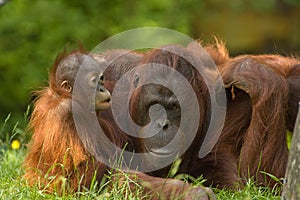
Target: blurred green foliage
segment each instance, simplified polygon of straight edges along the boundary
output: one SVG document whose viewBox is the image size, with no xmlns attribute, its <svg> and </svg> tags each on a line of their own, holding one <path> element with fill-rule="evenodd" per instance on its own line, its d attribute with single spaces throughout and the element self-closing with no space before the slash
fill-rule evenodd
<svg viewBox="0 0 300 200">
<path fill-rule="evenodd" d="M 125 1 L 119 0 L 91 0 L 87 1 L 75 0 L 70 1 L 56 0 L 11 0 L 0 7 L 0 77 L 0 128 L 10 112 L 11 118 L 1 132 L 0 140 L 4 141 L 8 134 L 13 135 L 12 130 L 18 120 L 20 128 L 26 127 L 24 115 L 31 100 L 31 92 L 47 84 L 47 74 L 57 54 L 68 44 L 70 50 L 76 47 L 80 40 L 89 51 L 106 38 L 123 31 L 137 27 L 154 26 L 170 28 L 184 33 L 195 38 L 200 38 L 206 41 L 211 41 L 213 34 L 225 40 L 232 54 L 243 53 L 278 53 L 289 54 L 294 53 L 300 55 L 300 0 L 243 0 L 180 0 L 176 1 L 170 0 L 146 0 L 142 1 L 132 0 Z"/>
</svg>

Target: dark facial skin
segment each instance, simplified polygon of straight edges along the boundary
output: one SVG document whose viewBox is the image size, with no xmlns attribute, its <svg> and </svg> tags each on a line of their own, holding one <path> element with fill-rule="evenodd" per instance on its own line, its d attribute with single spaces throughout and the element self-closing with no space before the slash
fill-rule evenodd
<svg viewBox="0 0 300 200">
<path fill-rule="evenodd" d="M 191 52 L 180 46 L 170 45 L 160 49 L 156 49 L 151 52 L 146 54 L 142 62 L 143 66 L 137 68 L 131 78 L 132 84 L 135 88 L 130 100 L 130 113 L 133 120 L 136 124 L 142 127 L 139 133 L 141 147 L 141 151 L 144 153 L 143 162 L 145 166 L 149 166 L 154 170 L 149 174 L 160 176 L 167 176 L 170 165 L 180 156 L 182 165 L 185 170 L 181 173 L 188 173 L 189 166 L 184 166 L 197 159 L 207 128 L 206 115 L 210 116 L 210 108 L 207 106 L 210 101 L 206 85 L 200 74 L 194 66 L 201 67 L 206 70 L 196 57 Z"/>
<path fill-rule="evenodd" d="M 181 125 L 181 111 L 179 102 L 175 94 L 167 88 L 161 85 L 152 83 L 138 87 L 137 89 L 133 94 L 131 99 L 130 106 L 135 110 L 135 114 L 131 113 L 132 118 L 135 122 L 137 124 L 142 127 L 138 134 L 141 151 L 143 153 L 143 165 L 154 170 L 161 169 L 161 167 L 167 167 L 164 171 L 168 172 L 168 166 L 170 164 L 177 158 L 184 153 L 187 142 L 187 136 Z M 139 78 L 137 76 L 135 82 L 136 85 Z"/>
<path fill-rule="evenodd" d="M 140 133 L 140 137 L 145 138 L 143 141 L 145 149 L 148 152 L 156 153 L 161 155 L 173 153 L 171 149 L 161 149 L 164 147 L 173 139 L 177 132 L 180 124 L 181 114 L 180 106 L 178 101 L 175 95 L 167 88 L 163 86 L 156 84 L 147 84 L 138 89 L 137 93 L 143 94 L 137 100 L 137 108 L 139 113 L 148 113 L 135 119 L 138 124 L 143 127 Z"/>
<path fill-rule="evenodd" d="M 104 76 L 100 69 L 98 62 L 91 57 L 87 55 L 79 53 L 73 53 L 68 56 L 62 60 L 59 64 L 57 68 L 56 75 L 56 82 L 57 86 L 62 88 L 68 93 L 72 94 L 74 90 L 74 87 L 78 87 L 79 91 L 72 98 L 81 103 L 87 105 L 90 109 L 94 109 L 97 111 L 105 110 L 109 108 L 111 104 L 111 96 L 108 90 L 103 86 L 104 82 Z M 86 99 L 89 99 L 87 104 Z"/>
<path fill-rule="evenodd" d="M 130 104 L 131 110 L 131 115 L 134 121 L 142 128 L 139 134 L 141 140 L 143 151 L 154 155 L 160 158 L 169 156 L 170 158 L 180 154 L 181 156 L 191 143 L 194 138 L 196 133 L 192 133 L 191 122 L 189 117 L 182 118 L 182 103 L 178 103 L 183 101 L 186 109 L 191 109 L 187 113 L 195 112 L 195 108 L 198 107 L 198 101 L 192 101 L 193 97 L 191 93 L 201 94 L 200 87 L 196 88 L 199 91 L 190 92 L 176 76 L 176 74 L 180 74 L 188 82 L 192 77 L 194 82 L 199 80 L 195 78 L 195 70 L 186 60 L 177 54 L 162 50 L 157 50 L 147 55 L 143 62 L 146 66 L 137 69 L 132 79 L 133 84 L 136 89 L 133 93 Z M 151 79 L 167 85 L 152 83 L 143 84 Z M 174 48 L 180 53 L 187 53 L 184 49 L 175 46 Z M 154 70 L 154 74 L 149 76 L 149 72 L 146 70 L 150 68 Z M 177 94 L 175 95 L 168 86 L 174 86 L 172 90 L 176 89 Z M 160 68 L 160 64 L 169 67 L 165 68 Z M 197 120 L 194 124 L 198 124 Z M 201 141 L 197 143 L 201 144 Z"/>
</svg>

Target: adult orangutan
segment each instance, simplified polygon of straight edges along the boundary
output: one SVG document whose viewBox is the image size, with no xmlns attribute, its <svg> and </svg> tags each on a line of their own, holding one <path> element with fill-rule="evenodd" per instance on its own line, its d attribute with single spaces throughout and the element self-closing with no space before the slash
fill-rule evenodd
<svg viewBox="0 0 300 200">
<path fill-rule="evenodd" d="M 183 75 L 191 84 L 197 96 L 199 106 L 201 111 L 197 133 L 190 146 L 181 157 L 182 161 L 178 173 L 186 173 L 196 177 L 203 175 L 208 185 L 212 184 L 217 187 L 224 188 L 233 188 L 243 185 L 248 178 L 254 177 L 258 185 L 273 186 L 277 183 L 264 173 L 270 173 L 279 178 L 284 177 L 288 153 L 286 142 L 286 131 L 293 126 L 299 98 L 299 61 L 293 58 L 287 58 L 280 56 L 271 56 L 267 55 L 257 56 L 246 55 L 233 58 L 229 58 L 226 48 L 221 44 L 217 44 L 218 48 L 207 47 L 208 52 L 216 62 L 221 73 L 227 98 L 227 107 L 225 123 L 220 138 L 210 153 L 202 159 L 197 156 L 207 130 L 207 124 L 210 120 L 211 107 L 207 89 L 204 80 L 194 68 L 190 60 L 198 60 L 203 70 L 211 69 L 212 63 L 208 56 L 198 52 L 191 43 L 186 49 L 178 46 L 169 46 L 154 50 L 146 55 L 142 63 L 156 65 L 167 65 Z M 162 85 L 150 83 L 140 86 L 135 82 L 145 78 L 139 75 L 140 71 L 136 72 L 137 77 L 132 80 L 137 87 L 131 100 L 131 115 L 136 123 L 143 127 L 141 134 L 153 136 L 140 141 L 145 152 L 156 154 L 158 158 L 174 153 L 173 149 L 162 148 L 172 141 L 179 129 L 182 112 L 179 106 L 178 97 L 167 88 Z M 153 175 L 165 177 L 169 168 L 168 167 L 149 173 Z M 167 77 L 157 75 L 154 80 L 160 79 L 166 82 L 177 82 Z M 178 139 L 185 143 L 186 138 L 193 137 L 187 133 L 178 132 L 183 136 Z M 155 165 L 155 161 L 146 158 L 145 162 Z M 184 93 L 187 101 L 191 98 L 188 93 Z M 191 112 L 195 112 L 195 105 L 191 104 Z M 160 115 L 151 114 L 155 108 Z M 214 76 L 213 70 L 206 74 Z M 163 110 L 160 106 L 152 107 L 157 104 L 164 107 Z"/>
<path fill-rule="evenodd" d="M 115 132 L 114 128 L 114 124 L 107 119 L 99 118 L 99 122 L 105 134 L 106 135 L 102 135 L 97 132 L 98 121 L 89 120 L 99 113 L 110 107 L 110 94 L 103 85 L 104 79 L 101 62 L 98 62 L 82 50 L 69 53 L 64 52 L 57 57 L 52 70 L 49 76 L 49 86 L 38 92 L 38 98 L 35 104 L 30 123 L 30 129 L 33 133 L 32 140 L 24 163 L 26 180 L 31 184 L 37 183 L 49 191 L 57 190 L 59 192 L 74 192 L 83 187 L 89 188 L 95 178 L 99 183 L 110 168 L 100 161 L 102 157 L 114 156 L 116 150 L 112 147 L 107 146 L 105 136 L 117 147 L 125 147 L 125 144 L 131 141 L 121 133 Z M 172 199 L 176 198 L 193 199 L 214 199 L 212 192 L 208 189 L 201 187 L 193 187 L 182 181 L 152 177 L 140 172 L 129 171 L 128 175 L 131 179 L 136 180 L 136 184 L 131 182 L 129 183 L 132 190 L 142 187 L 143 191 L 142 196 L 145 195 L 152 199 Z M 121 185 L 125 177 L 117 180 Z"/>
<path fill-rule="evenodd" d="M 142 127 L 140 135 L 150 135 L 151 137 L 140 139 L 144 152 L 154 156 L 145 157 L 145 164 L 152 164 L 155 169 L 155 163 L 159 163 L 173 155 L 181 155 L 181 164 L 177 174 L 185 173 L 197 177 L 203 175 L 208 185 L 213 184 L 220 187 L 232 187 L 237 180 L 237 162 L 235 157 L 225 149 L 225 151 L 211 151 L 205 158 L 199 158 L 199 153 L 205 137 L 209 128 L 212 110 L 211 103 L 213 101 L 210 96 L 207 81 L 215 82 L 217 77 L 217 72 L 211 67 L 212 61 L 205 54 L 200 57 L 195 53 L 181 46 L 172 45 L 155 49 L 146 55 L 142 62 L 148 66 L 137 69 L 133 80 L 136 90 L 131 97 L 130 106 L 131 115 L 136 123 Z M 170 88 L 172 85 L 179 90 L 176 94 L 169 88 L 161 84 L 156 83 L 138 84 L 143 81 L 148 74 L 155 82 L 167 83 Z M 170 168 L 170 164 L 162 168 L 149 173 L 155 176 L 166 177 Z M 187 80 L 193 91 L 188 90 L 187 86 L 180 86 L 179 79 L 175 79 L 178 72 Z M 199 111 L 199 118 L 190 118 L 189 113 L 195 113 Z M 155 75 L 150 75 L 145 70 L 150 69 L 159 72 Z M 181 123 L 183 115 L 187 115 L 188 120 Z M 193 123 L 198 129 L 188 129 L 186 126 L 192 127 Z M 167 66 L 173 70 L 169 71 L 161 66 Z M 196 103 L 191 101 L 196 93 Z M 202 74 L 195 68 L 201 68 Z M 183 112 L 183 106 L 188 109 Z M 186 102 L 185 106 L 181 103 Z M 206 76 L 204 80 L 203 73 Z M 161 67 L 161 71 L 157 70 Z M 152 158 L 156 156 L 156 160 Z"/>
<path fill-rule="evenodd" d="M 224 81 L 227 100 L 227 108 L 226 117 L 222 133 L 216 145 L 208 155 L 200 159 L 197 156 L 210 119 L 210 101 L 205 83 L 207 84 L 194 68 L 197 64 L 203 69 L 212 81 L 216 77 L 212 61 L 207 54 L 199 53 L 199 48 L 195 47 L 195 43 L 190 44 L 186 49 L 179 46 L 166 46 L 148 53 L 143 57 L 139 54 L 134 53 L 125 59 L 131 60 L 131 65 L 117 67 L 111 74 L 118 74 L 113 83 L 122 75 L 139 64 L 163 64 L 175 69 L 190 81 L 197 96 L 201 112 L 198 131 L 190 146 L 182 156 L 182 162 L 178 173 L 186 173 L 196 177 L 203 175 L 207 180 L 207 185 L 212 184 L 217 187 L 224 188 L 232 188 L 242 186 L 249 177 L 254 177 L 258 185 L 273 186 L 277 183 L 263 172 L 272 174 L 279 178 L 284 177 L 288 151 L 286 145 L 286 129 L 293 131 L 300 95 L 300 71 L 299 60 L 294 58 L 275 55 L 246 55 L 230 58 L 226 49 L 222 43 L 217 42 L 216 47 L 207 45 L 206 49 L 217 65 Z M 145 157 L 145 165 L 150 165 L 154 168 L 157 163 L 161 163 L 171 151 L 159 151 L 162 147 L 167 145 L 175 136 L 178 130 L 182 113 L 178 100 L 175 94 L 164 86 L 156 84 L 147 84 L 138 88 L 140 80 L 145 79 L 142 73 L 144 69 L 140 67 L 132 78 L 132 84 L 137 87 L 131 98 L 130 106 L 133 119 L 137 124 L 143 127 L 139 135 L 158 135 L 148 138 L 140 139 L 137 151 L 149 152 L 163 157 L 154 161 L 152 157 Z M 165 82 L 176 81 L 172 73 L 167 76 L 161 75 L 164 73 L 158 72 L 152 78 Z M 176 148 L 180 150 L 188 137 L 194 137 L 188 134 L 180 133 Z M 149 173 L 156 176 L 166 177 L 170 168 L 166 167 Z M 165 112 L 158 106 L 153 106 L 157 104 L 164 106 Z M 191 110 L 187 112 L 195 112 L 194 107 L 190 103 Z M 156 110 L 161 113 L 156 116 L 152 112 Z M 190 98 L 188 93 L 186 99 Z"/>
</svg>

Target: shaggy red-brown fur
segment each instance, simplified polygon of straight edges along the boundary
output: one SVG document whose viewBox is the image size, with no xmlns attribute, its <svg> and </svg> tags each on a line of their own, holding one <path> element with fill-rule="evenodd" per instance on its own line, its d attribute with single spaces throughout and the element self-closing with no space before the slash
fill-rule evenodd
<svg viewBox="0 0 300 200">
<path fill-rule="evenodd" d="M 107 78 L 105 85 L 111 92 L 118 80 L 123 74 L 140 64 L 157 63 L 168 65 L 178 71 L 187 78 L 196 92 L 201 113 L 197 135 L 192 144 L 182 156 L 182 161 L 178 173 L 186 173 L 196 177 L 203 175 L 207 180 L 206 184 L 222 188 L 231 188 L 242 187 L 248 177 L 253 177 L 258 185 L 273 187 L 277 183 L 264 173 L 272 174 L 279 178 L 284 177 L 288 154 L 286 142 L 286 134 L 287 130 L 293 131 L 300 97 L 300 61 L 296 58 L 277 55 L 244 55 L 231 58 L 223 43 L 217 41 L 215 45 L 207 46 L 206 49 L 217 65 L 223 79 L 227 97 L 227 109 L 225 123 L 220 137 L 216 145 L 208 155 L 200 159 L 198 155 L 210 118 L 210 101 L 207 88 L 202 78 L 180 54 L 173 54 L 167 51 L 168 48 L 176 49 L 196 62 L 201 63 L 213 82 L 218 70 L 211 68 L 212 64 L 205 54 L 196 52 L 192 44 L 186 48 L 178 47 L 169 47 L 153 50 L 146 54 L 117 50 L 91 55 L 100 63 L 104 60 L 109 63 L 105 74 Z M 100 181 L 109 168 L 102 163 L 96 160 L 86 148 L 79 136 L 74 123 L 71 106 L 72 95 L 58 86 L 55 74 L 60 63 L 70 55 L 87 54 L 82 49 L 78 52 L 62 53 L 56 60 L 49 76 L 49 86 L 38 92 L 38 98 L 35 104 L 30 123 L 30 129 L 33 133 L 29 151 L 24 163 L 25 169 L 25 177 L 31 185 L 37 182 L 50 191 L 54 189 L 72 192 L 77 190 L 81 187 L 89 188 L 93 178 Z M 177 180 L 153 177 L 140 172 L 130 171 L 128 175 L 136 180 L 138 184 L 142 185 L 146 194 L 153 195 L 153 199 L 163 198 L 172 198 L 184 192 L 187 199 L 203 192 L 203 188 L 193 188 L 189 185 Z M 136 152 L 144 152 L 143 145 L 145 141 L 128 136 L 117 127 L 110 111 L 97 112 L 99 121 L 107 137 L 115 144 L 120 147 L 125 147 Z M 138 89 L 131 100 L 132 118 L 137 121 L 148 116 L 147 111 L 140 110 L 139 103 L 152 101 L 149 96 L 143 96 L 142 89 Z M 150 173 L 156 176 L 163 177 L 167 176 L 169 167 Z M 88 122 L 82 124 L 82 129 L 89 128 Z M 158 97 L 165 97 L 165 93 L 157 93 Z M 130 189 L 136 189 L 134 183 Z M 107 154 L 114 154 L 108 150 Z M 166 91 L 162 87 L 161 92 Z M 122 177 L 118 181 L 122 183 Z"/>
<path fill-rule="evenodd" d="M 55 75 L 60 63 L 70 55 L 78 55 L 86 53 L 79 50 L 79 52 L 64 53 L 58 56 L 49 77 L 49 85 L 37 93 L 38 97 L 35 103 L 30 122 L 30 130 L 33 134 L 28 153 L 25 159 L 24 165 L 25 169 L 25 179 L 31 184 L 35 184 L 51 193 L 54 189 L 60 193 L 65 192 L 74 192 L 82 187 L 89 188 L 94 179 L 100 182 L 109 168 L 102 163 L 98 161 L 88 152 L 79 136 L 75 126 L 72 111 L 72 95 L 61 88 Z M 191 199 L 205 199 L 214 198 L 211 191 L 202 187 L 193 187 L 183 181 L 153 177 L 147 175 L 140 172 L 130 171 L 128 173 L 129 178 L 135 180 L 137 184 L 130 182 L 130 188 L 133 190 L 143 188 L 143 193 L 140 195 L 147 195 L 153 199 L 172 199 L 176 198 Z M 99 121 L 105 133 L 113 143 L 120 147 L 124 147 L 126 143 L 131 143 L 130 139 L 116 129 L 114 123 L 108 119 L 99 118 Z M 122 185 L 126 177 L 124 172 L 118 173 L 118 171 L 113 172 L 119 174 L 117 179 L 111 179 L 117 182 Z M 82 130 L 89 128 L 87 123 L 80 124 Z M 82 109 L 82 115 L 85 115 L 86 110 Z M 107 152 L 113 154 L 115 152 Z"/>
<path fill-rule="evenodd" d="M 240 177 L 243 183 L 247 177 L 254 177 L 256 182 L 260 185 L 273 187 L 276 183 L 267 173 L 274 175 L 278 178 L 284 178 L 287 163 L 288 151 L 286 141 L 286 136 L 287 130 L 293 130 L 300 99 L 300 79 L 299 60 L 292 57 L 286 57 L 279 55 L 243 55 L 232 58 L 230 58 L 224 45 L 208 46 L 208 51 L 217 64 L 222 76 L 228 96 L 228 102 L 226 122 L 220 139 L 216 148 L 216 153 L 225 151 L 231 152 L 231 156 L 236 160 L 236 164 L 238 175 L 234 174 L 235 177 Z"/>
<path fill-rule="evenodd" d="M 30 121 L 29 129 L 33 132 L 32 138 L 27 156 L 24 163 L 25 169 L 25 177 L 31 184 L 38 182 L 51 190 L 57 186 L 60 187 L 63 182 L 71 190 L 76 190 L 79 182 L 83 186 L 89 187 L 95 171 L 97 171 L 98 178 L 101 178 L 106 169 L 104 165 L 92 159 L 91 155 L 86 151 L 77 133 L 75 125 L 73 121 L 72 112 L 71 94 L 59 87 L 56 83 L 55 74 L 60 62 L 69 55 L 79 55 L 85 53 L 82 49 L 81 51 L 68 53 L 65 51 L 57 57 L 54 63 L 53 68 L 49 76 L 49 86 L 36 93 L 38 97 L 35 103 L 33 112 Z"/>
<path fill-rule="evenodd" d="M 299 82 L 300 78 L 299 60 L 292 57 L 285 57 L 278 55 L 246 55 L 230 58 L 228 53 L 223 43 L 218 42 L 205 48 L 216 63 L 223 79 L 227 97 L 227 109 L 225 123 L 220 138 L 211 152 L 205 157 L 201 159 L 197 157 L 205 130 L 205 126 L 209 121 L 209 105 L 207 101 L 207 92 L 197 90 L 205 88 L 205 83 L 193 73 L 194 77 L 187 77 L 197 94 L 202 113 L 196 138 L 191 146 L 182 157 L 182 162 L 178 173 L 186 173 L 196 177 L 203 175 L 207 180 L 206 184 L 222 188 L 231 188 L 242 187 L 249 177 L 253 177 L 257 184 L 272 187 L 278 184 L 267 174 L 271 174 L 279 178 L 284 178 L 287 161 L 288 151 L 286 140 L 287 130 L 291 130 L 294 125 L 300 96 Z M 179 47 L 168 47 L 154 50 L 146 55 L 143 63 L 158 63 L 166 65 L 175 69 L 186 76 L 190 64 L 178 54 L 168 52 L 168 48 L 178 48 L 182 55 L 190 51 L 202 61 L 203 69 L 210 71 L 210 75 L 214 78 L 215 69 L 211 68 L 211 62 L 206 55 L 199 51 L 190 44 L 186 50 Z M 159 93 L 153 93 L 150 97 L 140 88 L 133 98 L 131 102 L 150 102 L 152 98 L 161 105 L 167 105 L 168 99 L 162 87 Z M 136 103 L 132 103 L 133 118 L 137 120 L 147 116 L 141 108 L 148 108 L 147 104 L 136 107 Z M 156 176 L 166 177 L 169 167 L 150 173 Z M 167 100 L 157 101 L 157 96 Z M 145 143 L 142 138 L 141 144 Z"/>
</svg>

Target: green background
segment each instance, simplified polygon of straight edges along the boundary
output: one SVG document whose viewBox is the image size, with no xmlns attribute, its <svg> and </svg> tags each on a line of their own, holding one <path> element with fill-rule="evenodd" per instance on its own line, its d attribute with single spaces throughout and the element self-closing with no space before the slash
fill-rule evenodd
<svg viewBox="0 0 300 200">
<path fill-rule="evenodd" d="M 209 42 L 213 41 L 213 35 L 225 41 L 232 56 L 247 53 L 279 53 L 285 55 L 300 55 L 300 0 L 197 0 L 146 0 L 140 1 L 136 0 L 90 0 L 86 1 L 76 0 L 11 0 L 0 6 L 0 128 L 0 141 L 4 141 L 13 136 L 18 138 L 26 126 L 26 110 L 32 99 L 32 91 L 36 90 L 47 84 L 47 74 L 56 56 L 67 44 L 70 50 L 76 48 L 79 41 L 83 43 L 84 47 L 88 50 L 92 49 L 103 40 L 113 35 L 126 30 L 139 27 L 164 27 L 179 31 L 194 38 Z M 11 114 L 6 126 L 3 125 L 10 112 Z M 18 128 L 12 129 L 18 123 Z"/>
</svg>

